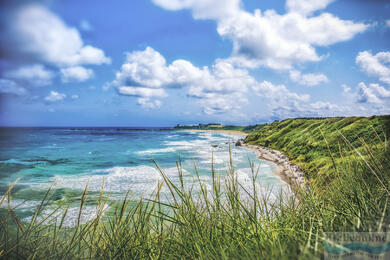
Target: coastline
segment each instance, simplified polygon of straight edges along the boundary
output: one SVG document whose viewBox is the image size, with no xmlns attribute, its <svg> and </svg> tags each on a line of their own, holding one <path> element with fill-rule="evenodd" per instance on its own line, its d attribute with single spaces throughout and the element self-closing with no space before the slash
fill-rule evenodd
<svg viewBox="0 0 390 260">
<path fill-rule="evenodd" d="M 296 165 L 290 162 L 288 158 L 284 156 L 282 152 L 265 147 L 261 146 L 248 144 L 246 143 L 242 143 L 242 147 L 243 146 L 255 152 L 256 156 L 260 159 L 268 161 L 274 163 L 276 167 L 273 171 L 274 174 L 280 177 L 280 178 L 291 186 L 298 186 L 303 187 L 305 183 L 304 174 L 300 168 Z"/>
<path fill-rule="evenodd" d="M 302 170 L 296 165 L 290 162 L 288 158 L 280 151 L 271 149 L 266 147 L 244 143 L 243 139 L 239 139 L 241 145 L 253 151 L 259 159 L 267 161 L 272 163 L 276 166 L 272 173 L 279 177 L 285 182 L 291 186 L 298 186 L 303 187 L 305 183 L 304 174 Z M 214 132 L 227 133 L 239 135 L 244 138 L 249 134 L 244 132 L 235 130 L 226 130 L 210 129 L 206 130 L 198 129 L 188 129 L 189 131 L 204 132 Z"/>
</svg>

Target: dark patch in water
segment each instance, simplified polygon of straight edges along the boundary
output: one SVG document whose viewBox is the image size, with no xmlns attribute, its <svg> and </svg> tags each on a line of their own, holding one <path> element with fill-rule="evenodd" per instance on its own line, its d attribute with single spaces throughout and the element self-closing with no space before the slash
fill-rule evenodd
<svg viewBox="0 0 390 260">
<path fill-rule="evenodd" d="M 34 178 L 38 178 L 48 176 L 46 174 L 34 173 L 35 174 L 30 174 L 30 176 Z"/>
<path fill-rule="evenodd" d="M 49 163 L 51 165 L 66 164 L 70 162 L 71 162 L 71 160 L 63 158 L 53 160 L 42 157 L 37 157 L 34 159 L 25 160 L 25 162 L 31 162 L 39 164 L 43 162 L 44 163 Z"/>
<path fill-rule="evenodd" d="M 14 163 L 3 163 L 5 164 L 0 164 L 0 178 L 8 177 L 12 174 L 19 172 L 21 170 L 26 169 L 30 169 L 34 167 L 35 166 L 22 164 Z"/>
<path fill-rule="evenodd" d="M 14 193 L 18 192 L 20 190 L 29 187 L 26 185 L 16 184 L 13 188 L 11 192 L 11 194 Z M 9 186 L 4 185 L 0 185 L 0 194 L 3 194 L 8 190 Z"/>
<path fill-rule="evenodd" d="M 60 189 L 55 190 L 55 191 L 52 196 L 51 199 L 55 201 L 60 200 L 64 197 L 65 193 L 65 189 L 62 188 Z"/>
<path fill-rule="evenodd" d="M 111 162 L 105 162 L 97 164 L 94 166 L 101 168 L 105 168 L 112 167 L 115 165 Z"/>
</svg>

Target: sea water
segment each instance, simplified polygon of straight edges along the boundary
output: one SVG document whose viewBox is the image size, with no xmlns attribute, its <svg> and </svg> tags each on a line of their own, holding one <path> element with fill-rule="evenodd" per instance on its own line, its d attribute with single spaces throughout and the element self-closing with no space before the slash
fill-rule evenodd
<svg viewBox="0 0 390 260">
<path fill-rule="evenodd" d="M 76 222 L 81 194 L 88 181 L 89 201 L 91 205 L 96 200 L 102 187 L 103 179 L 105 180 L 104 190 L 111 200 L 121 200 L 128 191 L 132 199 L 147 198 L 153 195 L 162 179 L 161 175 L 154 162 L 155 161 L 163 171 L 175 184 L 179 184 L 177 161 L 181 164 L 185 189 L 196 189 L 196 170 L 202 182 L 210 189 L 212 183 L 211 172 L 212 162 L 215 170 L 222 178 L 226 175 L 231 155 L 238 182 L 245 188 L 252 190 L 251 177 L 254 169 L 258 174 L 256 182 L 267 189 L 274 196 L 287 186 L 283 181 L 272 173 L 274 167 L 271 163 L 257 159 L 254 153 L 245 147 L 235 146 L 235 142 L 243 136 L 215 132 L 183 131 L 155 128 L 140 129 L 126 128 L 0 128 L 0 196 L 4 194 L 12 182 L 18 181 L 12 193 L 11 207 L 15 207 L 27 220 L 42 199 L 48 189 L 51 188 L 53 194 L 50 198 L 54 205 L 61 203 L 70 205 L 66 225 L 70 226 Z M 83 223 L 94 217 L 97 208 L 87 204 L 83 210 Z M 169 190 L 164 185 L 162 192 L 169 200 Z M 8 207 L 6 201 L 1 207 Z M 254 163 L 252 168 L 250 162 Z"/>
</svg>

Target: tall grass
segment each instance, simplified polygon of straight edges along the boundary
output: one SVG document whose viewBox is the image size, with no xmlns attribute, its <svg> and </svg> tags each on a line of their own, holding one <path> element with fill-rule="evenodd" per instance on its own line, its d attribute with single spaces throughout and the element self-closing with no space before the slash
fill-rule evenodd
<svg viewBox="0 0 390 260">
<path fill-rule="evenodd" d="M 238 181 L 232 160 L 227 168 L 224 179 L 211 167 L 212 184 L 209 188 L 201 181 L 195 167 L 199 189 L 185 189 L 181 164 L 177 164 L 179 183 L 171 181 L 156 163 L 163 180 L 158 185 L 153 197 L 137 201 L 131 200 L 131 190 L 121 202 L 111 202 L 104 192 L 104 181 L 97 203 L 96 217 L 84 225 L 81 221 L 81 215 L 88 196 L 88 183 L 81 196 L 77 225 L 72 228 L 63 226 L 68 208 L 60 207 L 49 214 L 42 214 L 50 203 L 50 196 L 54 192 L 48 191 L 29 222 L 22 222 L 10 204 L 12 197 L 12 185 L 0 200 L 0 205 L 8 202 L 8 208 L 2 212 L 0 220 L 0 257 L 6 259 L 71 259 L 75 258 L 96 259 L 168 259 L 172 258 L 203 259 L 297 259 L 313 259 L 322 257 L 325 232 L 340 231 L 388 231 L 390 227 L 389 193 L 390 187 L 390 166 L 387 141 L 356 151 L 350 141 L 344 136 L 348 149 L 349 160 L 335 160 L 330 170 L 333 181 L 326 185 L 321 182 L 309 184 L 304 188 L 294 190 L 295 196 L 281 196 L 279 200 L 268 200 L 268 194 L 261 193 L 256 182 L 256 176 L 261 173 L 250 163 L 252 170 L 252 188 L 245 187 Z M 170 193 L 169 198 L 162 198 L 161 188 L 165 185 Z M 108 204 L 115 209 L 113 215 L 103 215 Z M 355 155 L 352 161 L 350 153 L 355 150 Z M 343 156 L 344 151 L 340 149 L 338 156 Z M 335 152 L 329 150 L 330 157 Z"/>
</svg>

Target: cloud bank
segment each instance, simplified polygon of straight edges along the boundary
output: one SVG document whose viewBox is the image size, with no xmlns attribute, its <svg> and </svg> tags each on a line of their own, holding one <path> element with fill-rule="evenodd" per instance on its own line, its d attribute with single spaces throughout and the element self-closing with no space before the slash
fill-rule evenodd
<svg viewBox="0 0 390 260">
<path fill-rule="evenodd" d="M 368 25 L 347 20 L 343 20 L 329 13 L 324 12 L 316 16 L 311 16 L 313 12 L 325 9 L 332 0 L 287 0 L 286 5 L 286 13 L 281 15 L 272 10 L 261 11 L 257 9 L 252 13 L 243 10 L 239 0 L 205 0 L 201 1 L 189 0 L 152 0 L 155 4 L 168 10 L 180 10 L 189 9 L 195 19 L 209 19 L 217 21 L 217 31 L 221 37 L 232 39 L 233 45 L 233 51 L 230 59 L 239 65 L 252 68 L 262 66 L 274 69 L 291 69 L 294 64 L 301 64 L 307 62 L 319 62 L 322 58 L 316 51 L 316 46 L 328 46 L 340 42 L 349 40 L 357 34 L 366 30 Z"/>
</svg>

